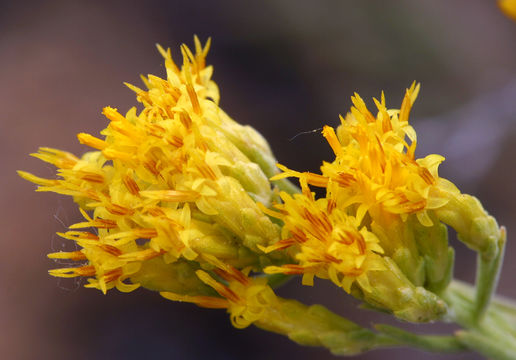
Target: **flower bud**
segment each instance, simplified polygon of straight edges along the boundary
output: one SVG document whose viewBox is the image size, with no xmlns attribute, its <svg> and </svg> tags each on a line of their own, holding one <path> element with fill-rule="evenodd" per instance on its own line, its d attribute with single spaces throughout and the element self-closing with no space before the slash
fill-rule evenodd
<svg viewBox="0 0 516 360">
<path fill-rule="evenodd" d="M 435 210 L 437 217 L 443 222 L 451 226 L 457 232 L 459 239 L 472 249 L 482 254 L 482 257 L 487 260 L 492 259 L 497 256 L 500 250 L 498 244 L 502 236 L 501 230 L 495 219 L 487 213 L 478 199 L 471 195 L 454 192 L 449 192 L 445 194 L 450 198 L 446 205 L 440 208 Z"/>
<path fill-rule="evenodd" d="M 447 311 L 446 303 L 433 293 L 420 286 L 414 286 L 399 269 L 394 261 L 387 257 L 383 257 L 384 264 L 386 269 L 385 271 L 375 271 L 368 274 L 369 280 L 371 284 L 371 291 L 362 291 L 363 298 L 368 304 L 378 308 L 390 310 L 396 316 L 401 319 L 411 322 L 426 322 L 435 320 L 441 318 Z"/>
</svg>

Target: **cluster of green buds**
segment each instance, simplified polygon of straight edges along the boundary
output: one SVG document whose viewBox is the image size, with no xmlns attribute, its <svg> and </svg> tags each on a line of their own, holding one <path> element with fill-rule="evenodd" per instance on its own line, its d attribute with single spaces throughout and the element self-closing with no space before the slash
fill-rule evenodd
<svg viewBox="0 0 516 360">
<path fill-rule="evenodd" d="M 383 92 L 380 101 L 374 99 L 378 115 L 373 115 L 357 93 L 352 98 L 353 106 L 336 130 L 326 125 L 322 133 L 336 156 L 332 162 L 323 162 L 320 174 L 292 170 L 277 163 L 265 139 L 251 127 L 236 123 L 220 108 L 218 87 L 211 79 L 213 68 L 205 63 L 210 41 L 204 47 L 195 37 L 195 53 L 183 44 L 181 67 L 173 61 L 170 50 L 158 47 L 165 60 L 166 80 L 152 75 L 142 78 L 147 90 L 130 85 L 144 109 L 131 108 L 125 115 L 108 106 L 102 112 L 110 121 L 99 137 L 80 132 L 78 141 L 94 149 L 80 157 L 61 150 L 42 148 L 34 156 L 57 167 L 58 179 L 45 179 L 20 170 L 20 176 L 40 186 L 36 189 L 72 196 L 85 219 L 59 235 L 80 245 L 80 251 L 49 253 L 49 258 L 75 260 L 77 266 L 49 270 L 51 275 L 62 277 L 88 277 L 87 285 L 105 292 L 114 287 L 127 293 L 141 286 L 160 293 L 166 299 L 191 302 L 203 307 L 228 309 L 233 326 L 241 329 L 251 324 L 285 335 L 302 344 L 324 346 L 338 354 L 352 354 L 382 346 L 413 345 L 432 350 L 457 350 L 467 346 L 465 340 L 413 335 L 382 325 L 375 331 L 361 327 L 317 305 L 312 307 L 276 296 L 273 288 L 290 276 L 301 275 L 303 285 L 314 286 L 314 278 L 327 279 L 373 309 L 390 312 L 400 320 L 423 323 L 443 318 L 457 320 L 462 326 L 479 330 L 495 288 L 506 235 L 475 197 L 461 193 L 452 183 L 438 176 L 438 165 L 445 159 L 437 154 L 415 159 L 417 136 L 409 121 L 409 114 L 420 88 L 414 83 L 406 92 L 400 110 L 387 108 Z M 454 252 L 448 243 L 447 225 L 454 229 L 462 242 L 480 254 L 476 295 L 452 284 Z M 469 301 L 467 314 L 453 309 L 460 294 Z M 315 196 L 312 187 L 324 188 L 324 196 Z M 287 180 L 294 177 L 299 187 Z"/>
</svg>

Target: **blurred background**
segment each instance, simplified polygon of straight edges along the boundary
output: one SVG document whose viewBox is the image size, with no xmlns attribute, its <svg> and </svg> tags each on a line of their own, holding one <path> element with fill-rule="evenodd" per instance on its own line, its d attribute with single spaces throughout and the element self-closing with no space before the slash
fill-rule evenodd
<svg viewBox="0 0 516 360">
<path fill-rule="evenodd" d="M 304 0 L 218 1 L 4 1 L 0 2 L 0 202 L 0 355 L 4 359 L 250 359 L 334 359 L 326 350 L 298 346 L 286 338 L 251 327 L 245 330 L 233 329 L 224 311 L 201 309 L 189 304 L 172 303 L 145 289 L 124 295 L 114 290 L 105 295 L 96 290 L 84 289 L 78 281 L 61 281 L 46 274 L 55 264 L 44 255 L 71 246 L 54 234 L 80 219 L 71 199 L 53 194 L 35 194 L 35 186 L 17 177 L 14 170 L 21 169 L 52 178 L 55 169 L 27 155 L 44 145 L 80 154 L 86 150 L 74 136 L 81 131 L 97 134 L 107 123 L 100 112 L 103 106 L 115 106 L 123 112 L 136 104 L 134 94 L 121 84 L 125 81 L 139 85 L 139 73 L 164 76 L 164 66 L 154 44 L 170 47 L 178 60 L 180 43 L 193 44 L 193 34 L 214 40 L 208 60 L 215 68 L 214 78 L 221 89 L 221 106 L 237 121 L 257 128 L 270 142 L 280 162 L 296 169 L 317 170 L 321 160 L 332 160 L 330 148 L 318 132 L 295 135 L 338 123 L 338 114 L 349 110 L 354 90 L 367 100 L 385 90 L 389 107 L 399 108 L 405 88 L 415 79 L 423 84 L 411 118 L 418 133 L 419 155 L 436 152 L 448 157 L 440 172 L 466 192 L 477 195 L 489 211 L 509 229 L 509 243 L 499 293 L 515 298 L 516 247 L 511 236 L 516 230 L 516 57 L 516 23 L 501 15 L 494 1 L 482 0 L 382 1 Z M 297 280 L 280 289 L 281 296 L 302 299 L 306 304 L 321 303 L 365 326 L 390 319 L 356 309 L 357 303 L 336 288 L 317 280 L 315 288 L 303 287 Z M 369 352 L 355 359 L 417 358 L 422 359 L 481 359 L 473 354 L 437 355 L 411 350 L 395 349 Z M 458 253 L 455 273 L 459 279 L 473 281 L 475 255 L 454 240 Z M 420 332 L 453 331 L 450 325 L 410 326 Z"/>
</svg>

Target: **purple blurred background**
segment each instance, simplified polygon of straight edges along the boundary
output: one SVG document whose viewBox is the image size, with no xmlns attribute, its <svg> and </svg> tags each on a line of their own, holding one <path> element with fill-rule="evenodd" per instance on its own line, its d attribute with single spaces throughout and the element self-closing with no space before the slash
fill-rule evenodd
<svg viewBox="0 0 516 360">
<path fill-rule="evenodd" d="M 386 91 L 388 106 L 399 107 L 405 87 L 415 80 L 422 81 L 422 90 L 411 117 L 418 134 L 420 156 L 433 151 L 447 156 L 440 173 L 455 182 L 463 191 L 477 195 L 498 221 L 509 228 L 509 243 L 499 293 L 515 298 L 516 246 L 510 239 L 516 226 L 516 141 L 516 25 L 499 12 L 494 1 L 474 0 L 445 1 L 375 0 L 349 1 L 268 0 L 252 2 L 236 1 L 40 1 L 0 2 L 0 154 L 2 161 L 0 223 L 2 248 L 0 255 L 0 358 L 5 359 L 228 359 L 334 359 L 325 349 L 301 347 L 283 337 L 251 327 L 243 331 L 232 328 L 226 313 L 168 301 L 145 289 L 126 294 L 85 289 L 78 282 L 57 280 L 46 273 L 57 265 L 45 257 L 46 253 L 68 248 L 72 245 L 53 234 L 80 219 L 70 198 L 51 194 L 35 194 L 35 186 L 17 177 L 14 170 L 23 169 L 51 178 L 55 169 L 27 155 L 43 145 L 81 153 L 86 150 L 74 137 L 80 131 L 96 134 L 107 124 L 100 112 L 103 106 L 115 106 L 123 112 L 135 104 L 134 94 L 121 84 L 125 81 L 139 85 L 139 73 L 164 76 L 164 68 L 154 43 L 170 47 L 178 60 L 180 43 L 192 44 L 195 33 L 204 41 L 210 35 L 214 41 L 208 61 L 215 66 L 214 77 L 221 89 L 221 105 L 236 121 L 256 127 L 270 142 L 280 162 L 296 169 L 317 170 L 321 159 L 331 160 L 331 150 L 319 133 L 292 136 L 338 122 L 338 114 L 347 112 L 353 91 L 358 91 L 365 100 Z M 303 287 L 295 280 L 280 290 L 281 296 L 301 299 L 306 303 L 320 303 L 365 325 L 390 320 L 386 317 L 356 310 L 357 303 L 339 290 L 319 280 L 314 288 Z M 384 359 L 416 356 L 420 359 L 481 359 L 471 354 L 445 356 L 395 349 L 362 354 L 355 359 Z M 453 241 L 457 249 L 456 277 L 470 281 L 474 278 L 474 255 L 462 245 Z M 420 332 L 449 331 L 454 328 L 444 325 L 410 326 Z"/>
</svg>

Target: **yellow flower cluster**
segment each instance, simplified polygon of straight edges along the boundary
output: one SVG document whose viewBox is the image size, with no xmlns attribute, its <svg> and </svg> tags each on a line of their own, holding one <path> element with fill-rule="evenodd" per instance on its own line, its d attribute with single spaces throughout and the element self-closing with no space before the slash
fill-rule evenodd
<svg viewBox="0 0 516 360">
<path fill-rule="evenodd" d="M 57 167 L 58 179 L 45 179 L 20 170 L 21 177 L 39 185 L 38 191 L 50 191 L 73 197 L 85 219 L 59 235 L 80 245 L 79 251 L 50 253 L 49 258 L 76 261 L 76 266 L 50 270 L 50 274 L 59 277 L 88 277 L 88 286 L 105 292 L 113 287 L 128 292 L 140 286 L 160 292 L 168 299 L 193 302 L 201 306 L 227 309 L 235 326 L 241 328 L 252 324 L 284 333 L 290 332 L 279 323 L 273 326 L 270 321 L 285 309 L 299 306 L 277 297 L 267 283 L 267 276 L 249 276 L 251 271 L 269 274 L 302 275 L 303 284 L 312 286 L 315 277 L 326 279 L 373 306 L 391 311 L 401 319 L 418 322 L 436 319 L 446 311 L 445 303 L 436 296 L 448 285 L 453 267 L 453 249 L 449 248 L 445 224 L 451 225 L 467 245 L 480 253 L 487 269 L 501 254 L 503 236 L 496 222 L 474 197 L 460 193 L 454 185 L 438 176 L 438 167 L 444 158 L 436 154 L 416 160 L 417 135 L 409 123 L 410 110 L 419 92 L 419 85 L 413 84 L 406 92 L 400 109 L 387 109 L 384 94 L 379 101 L 374 99 L 378 112 L 373 116 L 357 93 L 352 98 L 353 106 L 336 131 L 327 125 L 322 133 L 336 156 L 332 162 L 322 162 L 321 173 L 299 172 L 278 164 L 283 172 L 279 174 L 267 142 L 253 128 L 236 123 L 220 108 L 218 87 L 211 79 L 213 68 L 205 63 L 209 42 L 203 47 L 195 37 L 195 52 L 182 45 L 183 64 L 179 67 L 173 60 L 170 51 L 157 46 L 165 60 L 166 80 L 152 75 L 142 78 L 147 90 L 127 84 L 136 94 L 143 109 L 132 108 L 125 115 L 108 106 L 102 112 L 109 121 L 100 138 L 80 132 L 79 141 L 95 150 L 78 157 L 68 152 L 42 147 L 34 156 Z M 325 196 L 317 199 L 310 186 L 325 188 Z M 301 190 L 287 182 L 288 177 L 299 178 Z"/>
<path fill-rule="evenodd" d="M 368 271 L 385 269 L 382 258 L 378 254 L 384 253 L 379 244 L 378 238 L 364 227 L 360 227 L 361 219 L 348 215 L 344 208 L 339 208 L 332 198 L 315 199 L 306 183 L 306 178 L 303 173 L 301 177 L 302 194 L 289 195 L 283 192 L 280 196 L 285 203 L 276 205 L 280 213 L 263 208 L 267 214 L 284 220 L 284 239 L 275 244 L 263 249 L 267 252 L 287 248 L 294 245 L 298 245 L 300 250 L 295 256 L 297 263 L 280 266 L 270 266 L 266 268 L 266 273 L 303 274 L 303 285 L 313 285 L 314 276 L 330 280 L 350 293 L 352 283 L 356 280 L 362 288 L 371 291 L 367 275 Z"/>
<path fill-rule="evenodd" d="M 76 251 L 50 253 L 49 258 L 76 265 L 48 271 L 55 277 L 88 277 L 87 286 L 106 292 L 113 287 L 126 293 L 140 287 L 159 292 L 166 299 L 193 303 L 206 308 L 226 309 L 235 328 L 244 328 L 252 324 L 265 330 L 280 333 L 303 345 L 326 347 L 338 355 L 351 355 L 382 346 L 413 344 L 428 350 L 462 350 L 464 346 L 476 349 L 477 337 L 464 342 L 468 335 L 490 333 L 495 312 L 488 308 L 498 277 L 507 236 L 474 196 L 463 194 L 450 182 L 438 176 L 438 165 L 445 159 L 437 154 L 416 159 L 417 136 L 408 119 L 420 88 L 415 82 L 406 92 L 400 109 L 387 109 L 384 93 L 375 103 L 378 112 L 374 116 L 357 93 L 352 98 L 353 106 L 336 130 L 325 125 L 322 133 L 336 156 L 332 162 L 323 162 L 319 173 L 294 171 L 276 162 L 265 139 L 251 127 L 237 124 L 220 108 L 218 87 L 211 79 L 213 68 L 205 62 L 210 43 L 204 46 L 195 38 L 195 52 L 182 45 L 182 66 L 175 64 L 169 51 L 157 46 L 165 60 L 166 80 L 152 75 L 142 77 L 146 90 L 127 84 L 136 94 L 142 110 L 130 109 L 125 115 L 108 106 L 102 112 L 109 121 L 100 138 L 86 133 L 77 134 L 80 142 L 94 149 L 81 157 L 53 148 L 40 148 L 34 156 L 57 167 L 57 179 L 45 179 L 20 170 L 21 177 L 39 185 L 37 189 L 72 196 L 84 219 L 58 235 L 79 245 Z M 310 306 L 276 296 L 272 288 L 287 279 L 289 275 L 302 275 L 302 284 L 313 286 L 315 277 L 328 280 L 366 303 L 369 308 L 390 312 L 397 318 L 415 323 L 437 320 L 450 310 L 448 318 L 474 331 L 457 333 L 457 338 L 438 336 L 420 336 L 384 325 L 372 332 L 317 305 Z M 449 285 L 453 274 L 454 252 L 448 245 L 447 224 L 456 231 L 459 239 L 479 254 L 475 295 L 465 286 Z M 489 342 L 486 354 L 504 355 Z M 311 192 L 313 187 L 323 188 L 324 197 Z M 499 1 L 508 13 L 512 1 Z M 293 177 L 299 180 L 300 189 L 286 179 Z"/>
<path fill-rule="evenodd" d="M 437 167 L 445 159 L 438 155 L 430 155 L 422 159 L 415 159 L 415 152 L 417 141 L 415 130 L 407 123 L 411 107 L 419 91 L 419 85 L 414 84 L 407 91 L 400 110 L 387 110 L 383 94 L 380 102 L 374 98 L 378 111 L 377 117 L 372 115 L 358 94 L 352 97 L 353 107 L 346 117 L 342 119 L 336 134 L 333 128 L 325 125 L 323 134 L 337 157 L 332 163 L 324 162 L 321 168 L 322 174 L 300 173 L 284 168 L 284 173 L 275 177 L 297 176 L 305 176 L 308 184 L 326 188 L 332 199 L 339 202 L 339 208 L 353 207 L 360 219 L 367 213 L 373 221 L 384 223 L 395 217 L 405 219 L 413 213 L 424 226 L 432 226 L 433 222 L 426 211 L 439 208 L 448 202 L 435 187 L 444 187 L 455 192 L 455 186 L 438 176 Z"/>
<path fill-rule="evenodd" d="M 115 286 L 122 291 L 131 291 L 140 285 L 137 279 L 151 280 L 146 271 L 160 268 L 155 260 L 147 267 L 146 262 L 159 257 L 162 265 L 179 262 L 193 271 L 199 267 L 192 260 L 206 267 L 212 267 L 200 254 L 212 256 L 236 267 L 259 267 L 262 253 L 256 245 L 266 246 L 279 240 L 280 228 L 261 211 L 256 202 L 268 205 L 273 194 L 268 178 L 258 163 L 249 159 L 259 153 L 266 158 L 272 155 L 265 140 L 252 128 L 239 125 L 228 117 L 218 105 L 219 95 L 217 86 L 211 79 L 213 68 L 205 64 L 209 41 L 204 48 L 195 37 L 195 54 L 182 45 L 183 64 L 180 68 L 173 62 L 170 51 L 157 47 L 165 59 L 167 79 L 150 76 L 143 78 L 147 91 L 127 84 L 137 95 L 137 100 L 144 106 L 140 113 L 133 107 L 124 116 L 111 106 L 104 108 L 103 113 L 110 121 L 101 138 L 82 133 L 78 135 L 79 141 L 97 150 L 78 158 L 68 152 L 42 147 L 35 156 L 58 167 L 58 179 L 45 179 L 20 171 L 22 177 L 39 185 L 38 191 L 49 191 L 72 196 L 79 205 L 85 221 L 74 225 L 62 237 L 75 241 L 82 249 L 73 252 L 49 254 L 53 259 L 69 259 L 82 262 L 80 266 L 49 271 L 52 275 L 61 277 L 90 276 L 88 286 L 105 291 Z"/>
<path fill-rule="evenodd" d="M 312 285 L 314 276 L 331 280 L 348 292 L 352 292 L 352 286 L 355 282 L 366 299 L 380 288 L 380 283 L 396 277 L 399 286 L 409 288 L 414 292 L 428 280 L 425 273 L 424 244 L 418 244 L 413 228 L 441 226 L 439 221 L 435 221 L 434 211 L 443 207 L 448 203 L 448 194 L 458 192 L 452 184 L 438 176 L 437 168 L 444 158 L 438 155 L 430 155 L 422 159 L 416 159 L 414 154 L 417 142 L 415 130 L 408 123 L 409 114 L 420 87 L 414 83 L 407 91 L 400 110 L 387 110 L 383 93 L 380 101 L 374 100 L 378 110 L 377 117 L 372 114 L 358 94 L 352 97 L 353 107 L 336 132 L 329 126 L 324 127 L 323 134 L 335 154 L 335 161 L 322 163 L 321 174 L 295 171 L 279 165 L 284 172 L 272 178 L 298 177 L 302 188 L 302 194 L 291 196 L 285 193 L 280 194 L 284 203 L 275 205 L 279 212 L 262 209 L 270 215 L 284 221 L 281 241 L 263 249 L 268 252 L 278 249 L 286 249 L 297 261 L 293 264 L 266 267 L 265 273 L 303 274 L 303 284 Z M 316 200 L 308 185 L 326 188 L 326 197 Z M 394 310 L 390 301 L 374 295 L 376 305 Z M 444 245 L 444 256 L 448 262 L 446 239 Z"/>
</svg>

